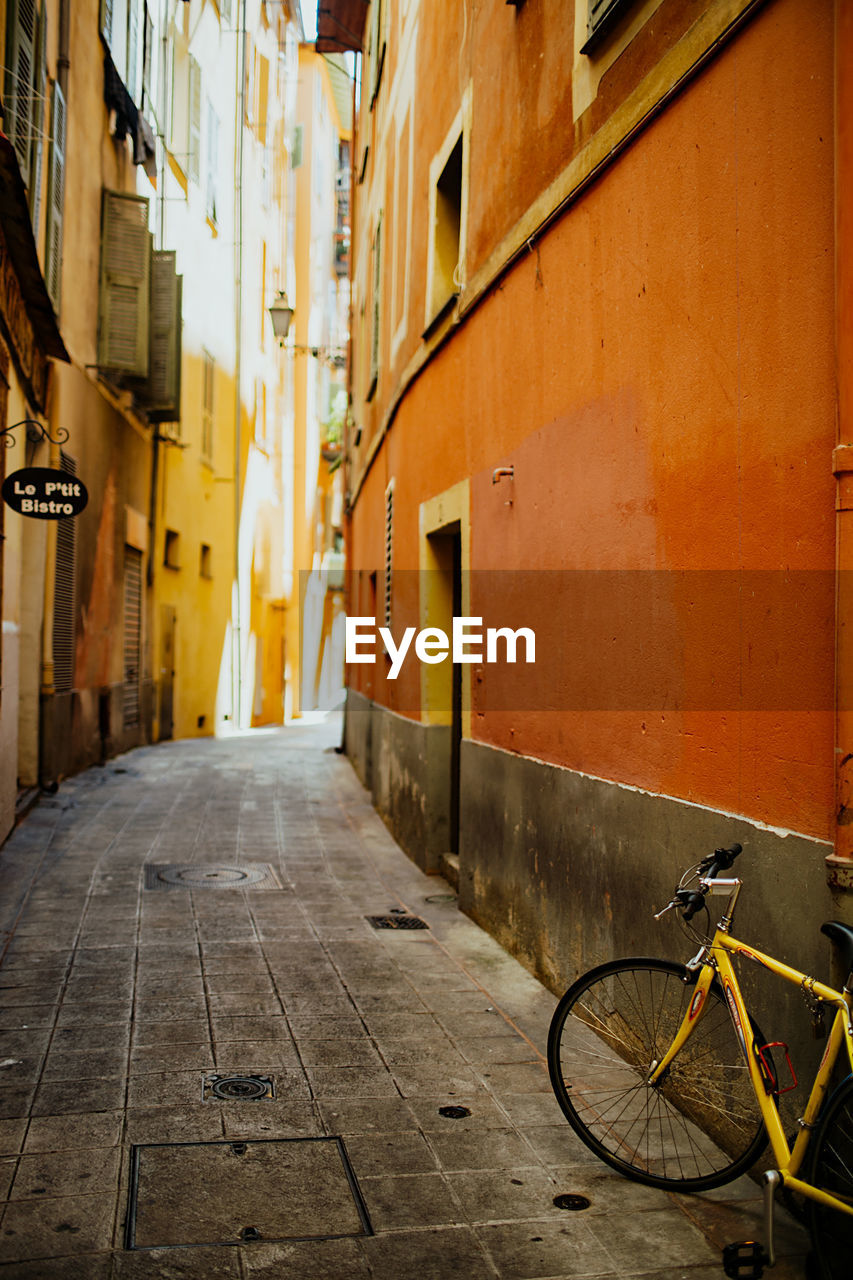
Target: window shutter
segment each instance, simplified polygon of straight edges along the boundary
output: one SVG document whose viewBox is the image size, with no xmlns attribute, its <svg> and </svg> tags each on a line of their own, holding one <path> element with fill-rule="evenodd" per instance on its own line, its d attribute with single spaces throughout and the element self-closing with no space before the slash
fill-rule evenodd
<svg viewBox="0 0 853 1280">
<path fill-rule="evenodd" d="M 134 103 L 139 103 L 141 87 L 139 71 L 141 22 L 140 5 L 140 0 L 129 0 L 127 18 L 127 72 L 126 87 Z"/>
<path fill-rule="evenodd" d="M 207 161 L 206 184 L 206 214 L 215 224 L 217 220 L 217 182 L 219 146 L 219 120 L 212 103 L 209 99 L 207 105 Z"/>
<path fill-rule="evenodd" d="M 31 180 L 29 195 L 29 202 L 34 235 L 38 245 L 42 187 L 46 91 L 47 81 L 46 47 L 47 29 L 47 13 L 43 3 L 38 17 L 35 62 L 34 92 L 32 102 L 31 125 L 31 150 L 30 154 Z"/>
<path fill-rule="evenodd" d="M 98 357 L 98 366 L 147 379 L 149 362 L 149 300 L 151 247 L 148 229 L 148 202 L 145 198 L 105 191 L 103 201 Z"/>
<path fill-rule="evenodd" d="M 295 126 L 293 133 L 293 137 L 291 149 L 291 168 L 295 169 L 301 166 L 303 161 L 304 127 L 303 123 Z"/>
<path fill-rule="evenodd" d="M 177 421 L 180 417 L 181 340 L 181 294 L 182 278 L 176 274 L 176 252 L 171 251 L 154 251 L 151 264 L 150 339 L 150 375 L 140 397 L 147 406 L 149 419 L 155 422 Z"/>
<path fill-rule="evenodd" d="M 35 0 L 18 0 L 16 10 L 11 19 L 11 45 L 6 87 L 6 113 L 5 126 L 15 149 L 24 183 L 29 186 L 33 104 L 33 91 L 36 25 L 36 13 Z"/>
<path fill-rule="evenodd" d="M 200 171 L 201 107 L 201 68 L 196 59 L 189 56 L 189 113 L 188 136 L 188 177 L 195 182 L 199 181 Z"/>
<path fill-rule="evenodd" d="M 124 666 L 123 709 L 123 724 L 125 729 L 133 728 L 140 723 L 140 687 L 143 589 L 142 584 L 142 553 L 126 545 L 124 561 Z"/>
<path fill-rule="evenodd" d="M 66 138 L 66 106 L 64 96 L 59 85 L 55 81 L 52 92 L 51 125 L 51 139 L 48 181 L 48 197 L 46 227 L 45 281 L 55 312 L 59 314 L 61 284 L 62 242 Z"/>
<path fill-rule="evenodd" d="M 380 323 L 381 315 L 380 310 L 382 277 L 381 262 L 381 242 L 382 222 L 380 217 L 375 234 L 374 247 L 372 315 L 371 349 L 370 386 L 369 398 L 373 395 L 378 377 L 380 348 Z"/>
<path fill-rule="evenodd" d="M 372 107 L 378 92 L 386 53 L 385 14 L 382 0 L 371 0 L 370 16 L 369 52 L 371 68 L 371 88 L 370 107 Z"/>
<path fill-rule="evenodd" d="M 113 13 L 113 0 L 101 0 L 100 9 L 100 31 L 109 47 L 112 39 Z"/>
</svg>

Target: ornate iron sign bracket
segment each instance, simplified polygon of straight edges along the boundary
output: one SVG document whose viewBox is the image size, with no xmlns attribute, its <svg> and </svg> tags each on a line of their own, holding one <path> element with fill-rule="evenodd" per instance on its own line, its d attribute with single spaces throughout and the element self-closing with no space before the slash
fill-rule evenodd
<svg viewBox="0 0 853 1280">
<path fill-rule="evenodd" d="M 68 430 L 61 427 L 57 429 L 56 437 L 52 436 L 42 424 L 36 420 L 27 418 L 0 430 L 0 436 L 8 449 L 14 446 L 13 432 L 19 427 L 25 426 L 27 441 L 31 444 L 37 444 L 46 441 L 52 444 L 64 444 L 70 436 Z"/>
</svg>

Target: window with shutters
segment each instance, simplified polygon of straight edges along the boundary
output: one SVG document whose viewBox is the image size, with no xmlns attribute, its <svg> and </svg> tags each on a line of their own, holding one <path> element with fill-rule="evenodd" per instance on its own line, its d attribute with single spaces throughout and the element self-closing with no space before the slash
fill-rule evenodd
<svg viewBox="0 0 853 1280">
<path fill-rule="evenodd" d="M 52 85 L 51 110 L 51 124 L 48 175 L 45 262 L 45 281 L 48 293 L 57 316 L 60 309 L 65 171 L 66 135 L 67 123 L 65 99 L 58 82 Z"/>
<path fill-rule="evenodd" d="M 589 5 L 587 27 L 588 39 L 581 49 L 581 53 L 586 54 L 593 52 L 598 44 L 613 28 L 619 20 L 636 0 L 589 0 Z"/>
<path fill-rule="evenodd" d="M 136 727 L 140 721 L 140 691 L 142 623 L 142 552 L 129 546 L 125 546 L 124 577 L 124 656 L 123 711 L 123 724 L 125 729 Z"/>
<path fill-rule="evenodd" d="M 37 0 L 10 0 L 7 13 L 7 30 L 3 97 L 4 113 L 4 130 L 14 146 L 23 181 L 30 190 L 31 212 L 41 184 L 32 182 L 34 161 L 40 163 L 43 128 L 46 78 L 46 16 L 43 1 L 40 6 Z"/>
<path fill-rule="evenodd" d="M 54 600 L 52 642 L 52 652 L 54 668 L 54 687 L 57 693 L 67 693 L 73 689 L 75 638 L 76 519 L 72 518 L 57 520 L 56 559 L 54 573 Z M 61 450 L 60 457 L 60 469 L 72 476 L 77 474 L 77 461 Z"/>
<path fill-rule="evenodd" d="M 147 379 L 149 368 L 149 312 L 151 257 L 151 239 L 148 229 L 148 199 L 104 190 L 103 194 L 98 352 L 97 361 L 99 368 Z"/>
<path fill-rule="evenodd" d="M 108 48 L 115 68 L 134 102 L 139 103 L 142 93 L 146 5 L 143 0 L 100 0 L 100 32 Z"/>
<path fill-rule="evenodd" d="M 214 414 L 215 374 L 216 366 L 214 357 L 207 351 L 203 349 L 202 356 L 202 428 L 201 457 L 208 465 L 212 465 L 213 459 L 214 431 Z"/>
<path fill-rule="evenodd" d="M 189 52 L 185 40 L 177 37 L 172 47 L 171 119 L 169 133 L 172 158 L 187 177 L 196 183 L 200 181 L 201 143 L 202 81 L 200 64 Z"/>
</svg>

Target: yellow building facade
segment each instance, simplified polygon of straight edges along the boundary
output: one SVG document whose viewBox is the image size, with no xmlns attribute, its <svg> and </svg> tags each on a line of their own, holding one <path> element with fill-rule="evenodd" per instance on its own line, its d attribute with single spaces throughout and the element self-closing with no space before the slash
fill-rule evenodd
<svg viewBox="0 0 853 1280">
<path fill-rule="evenodd" d="M 74 477 L 89 491 L 86 509 L 72 520 L 34 520 L 5 508 L 3 534 L 3 693 L 0 702 L 0 839 L 13 821 L 15 805 L 42 786 L 139 743 L 284 719 L 284 560 L 289 534 L 285 513 L 294 411 L 289 367 L 273 338 L 268 307 L 293 269 L 295 225 L 292 158 L 301 20 L 299 4 L 210 0 L 0 0 L 0 28 L 5 34 L 3 129 L 9 140 L 2 199 L 3 275 L 0 281 L 0 430 L 29 418 L 35 425 L 8 432 L 4 470 L 51 466 Z"/>
</svg>

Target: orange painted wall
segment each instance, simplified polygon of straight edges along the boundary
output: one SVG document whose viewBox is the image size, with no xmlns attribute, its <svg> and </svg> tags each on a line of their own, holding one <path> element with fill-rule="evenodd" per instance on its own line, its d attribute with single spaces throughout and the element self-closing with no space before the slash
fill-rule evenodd
<svg viewBox="0 0 853 1280">
<path fill-rule="evenodd" d="M 808 22 L 808 5 L 781 0 L 763 11 L 502 282 L 413 384 L 359 494 L 350 537 L 351 565 L 382 571 L 384 485 L 395 476 L 395 567 L 418 568 L 418 504 L 471 475 L 472 568 L 831 571 L 834 564 L 834 492 L 830 457 L 835 440 L 833 164 L 833 51 L 831 23 Z M 817 709 L 729 711 L 607 710 L 474 714 L 472 732 L 480 741 L 822 838 L 831 836 L 833 759 L 831 596 L 819 593 L 815 611 L 773 631 L 770 657 L 796 685 L 798 654 L 813 655 Z M 414 715 L 416 669 L 385 691 L 380 666 L 352 669 L 352 686 Z M 516 470 L 512 507 L 490 477 L 494 466 L 511 462 Z M 719 619 L 722 628 L 750 623 L 741 659 L 762 635 L 761 624 L 743 615 Z M 417 604 L 400 602 L 395 621 L 417 623 Z M 554 606 L 549 644 L 571 622 Z M 688 603 L 676 593 L 672 605 L 689 629 Z M 590 667 L 607 659 L 592 651 Z"/>
</svg>

